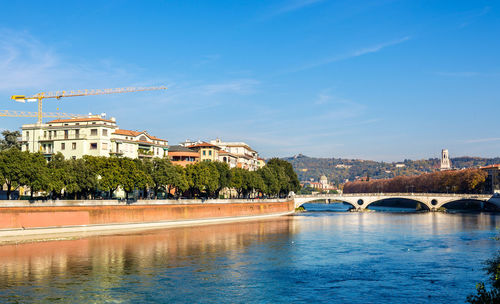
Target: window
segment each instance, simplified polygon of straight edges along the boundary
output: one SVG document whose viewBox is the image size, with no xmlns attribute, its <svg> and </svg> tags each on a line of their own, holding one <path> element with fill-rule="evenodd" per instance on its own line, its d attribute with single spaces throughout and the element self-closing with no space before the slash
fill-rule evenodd
<svg viewBox="0 0 500 304">
<path fill-rule="evenodd" d="M 209 155 L 211 156 L 212 155 L 212 151 L 210 149 L 209 151 Z"/>
<path fill-rule="evenodd" d="M 102 135 L 105 136 L 107 136 L 107 129 L 103 129 L 102 131 Z"/>
<path fill-rule="evenodd" d="M 96 122 L 92 122 L 93 125 L 97 123 Z"/>
<path fill-rule="evenodd" d="M 26 138 L 29 139 L 29 131 L 26 131 Z"/>
<path fill-rule="evenodd" d="M 44 138 L 48 137 L 47 136 L 47 131 L 44 131 Z"/>
<path fill-rule="evenodd" d="M 75 132 L 75 138 L 78 139 L 79 137 L 79 129 L 76 129 Z"/>
<path fill-rule="evenodd" d="M 76 156 L 72 156 L 72 159 L 75 160 L 76 160 Z"/>
<path fill-rule="evenodd" d="M 76 142 L 73 142 L 72 145 L 72 149 L 75 150 L 76 150 Z"/>
<path fill-rule="evenodd" d="M 205 156 L 206 155 L 206 151 L 204 149 L 203 151 L 203 155 Z"/>
<path fill-rule="evenodd" d="M 61 150 L 65 150 L 65 143 L 61 143 Z"/>
<path fill-rule="evenodd" d="M 97 143 L 91 143 L 90 146 L 91 151 L 92 150 L 96 150 L 97 148 Z"/>
<path fill-rule="evenodd" d="M 75 125 L 79 125 L 79 123 L 75 123 Z"/>
<path fill-rule="evenodd" d="M 98 130 L 96 129 L 91 129 L 91 136 L 97 136 L 98 132 Z"/>
<path fill-rule="evenodd" d="M 107 150 L 108 148 L 107 143 L 102 143 L 102 150 Z"/>
<path fill-rule="evenodd" d="M 64 139 L 68 139 L 69 131 L 70 130 L 64 130 Z"/>
</svg>

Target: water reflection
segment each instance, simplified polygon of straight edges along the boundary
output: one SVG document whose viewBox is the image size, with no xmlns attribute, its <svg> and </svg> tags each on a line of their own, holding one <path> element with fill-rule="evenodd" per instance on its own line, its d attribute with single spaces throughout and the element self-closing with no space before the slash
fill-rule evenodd
<svg viewBox="0 0 500 304">
<path fill-rule="evenodd" d="M 431 296 L 434 303 L 462 302 L 466 295 L 473 291 L 475 283 L 482 278 L 481 262 L 498 248 L 498 243 L 490 238 L 495 235 L 499 217 L 493 214 L 388 213 L 307 212 L 302 214 L 269 220 L 149 231 L 138 233 L 89 237 L 74 240 L 45 242 L 0 246 L 0 297 L 3 302 L 44 303 L 54 302 L 77 303 L 109 303 L 230 302 L 237 303 L 260 302 L 284 303 L 300 301 L 365 303 L 369 302 L 388 303 L 401 302 L 426 303 Z"/>
</svg>

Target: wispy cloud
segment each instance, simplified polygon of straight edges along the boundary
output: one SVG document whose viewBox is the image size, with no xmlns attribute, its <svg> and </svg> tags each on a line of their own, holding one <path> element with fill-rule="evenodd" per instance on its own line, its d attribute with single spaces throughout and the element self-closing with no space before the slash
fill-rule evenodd
<svg viewBox="0 0 500 304">
<path fill-rule="evenodd" d="M 11 91 L 19 89 L 26 89 L 41 90 L 59 88 L 64 89 L 81 88 L 81 86 L 101 87 L 103 85 L 114 85 L 119 81 L 126 81 L 129 85 L 133 80 L 133 74 L 126 68 L 116 66 L 108 60 L 99 60 L 91 64 L 80 60 L 66 58 L 54 49 L 38 40 L 27 32 L 2 29 L 0 33 L 0 91 Z"/>
<path fill-rule="evenodd" d="M 200 87 L 201 93 L 205 95 L 226 94 L 230 93 L 239 94 L 249 94 L 255 92 L 255 88 L 259 83 L 259 81 L 252 79 L 239 79 L 221 83 L 210 84 L 204 85 Z"/>
<path fill-rule="evenodd" d="M 435 72 L 435 74 L 439 76 L 454 77 L 493 77 L 500 76 L 500 73 L 487 73 L 483 72 L 465 71 L 459 71 L 457 72 Z"/>
<path fill-rule="evenodd" d="M 278 15 L 298 10 L 324 1 L 326 0 L 296 0 L 294 1 L 288 1 L 287 4 L 281 7 L 275 11 L 272 15 Z"/>
<path fill-rule="evenodd" d="M 473 143 L 482 143 L 493 142 L 500 141 L 500 137 L 495 137 L 497 138 L 485 138 L 477 139 L 467 140 L 463 142 L 470 144 Z"/>
<path fill-rule="evenodd" d="M 406 36 L 399 39 L 393 40 L 386 42 L 363 48 L 355 50 L 346 54 L 334 56 L 332 57 L 326 58 L 317 62 L 306 64 L 304 65 L 287 72 L 296 72 L 309 69 L 314 68 L 341 61 L 357 57 L 373 53 L 376 53 L 388 47 L 397 45 L 405 42 L 411 39 L 411 36 Z"/>
<path fill-rule="evenodd" d="M 459 28 L 463 28 L 466 27 L 472 23 L 477 19 L 487 14 L 491 11 L 491 7 L 489 6 L 487 6 L 482 9 L 483 10 L 471 12 L 465 19 L 465 21 L 460 24 Z"/>
<path fill-rule="evenodd" d="M 472 77 L 481 75 L 481 73 L 475 72 L 436 72 L 436 75 L 442 76 L 461 77 Z"/>
</svg>

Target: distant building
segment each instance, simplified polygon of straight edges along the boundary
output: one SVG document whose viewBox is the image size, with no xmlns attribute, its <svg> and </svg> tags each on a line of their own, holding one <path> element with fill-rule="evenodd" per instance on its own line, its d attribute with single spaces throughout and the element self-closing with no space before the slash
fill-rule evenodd
<svg viewBox="0 0 500 304">
<path fill-rule="evenodd" d="M 489 173 L 486 182 L 486 187 L 485 191 L 488 193 L 500 193 L 500 164 L 495 164 L 487 166 L 479 168 Z"/>
<path fill-rule="evenodd" d="M 180 165 L 184 167 L 189 164 L 193 164 L 200 161 L 200 153 L 193 150 L 183 146 L 179 145 L 169 146 L 169 151 L 168 156 L 172 163 L 176 165 Z"/>
<path fill-rule="evenodd" d="M 398 163 L 394 166 L 397 168 L 404 168 L 406 165 L 402 163 Z"/>
<path fill-rule="evenodd" d="M 300 182 L 303 187 L 309 187 L 315 189 L 324 191 L 333 190 L 338 190 L 336 186 L 328 182 L 327 176 L 323 175 L 319 178 L 319 182 L 309 181 Z"/>
<path fill-rule="evenodd" d="M 324 175 L 321 176 L 319 181 L 321 185 L 323 188 L 324 189 L 328 187 L 329 187 L 328 180 L 326 176 Z"/>
<path fill-rule="evenodd" d="M 257 170 L 259 167 L 258 153 L 254 150 L 247 144 L 243 142 L 224 142 L 219 139 L 214 140 L 210 140 L 210 144 L 216 145 L 218 147 L 222 150 L 229 153 L 237 158 L 236 167 L 237 167 L 253 171 Z"/>
<path fill-rule="evenodd" d="M 219 150 L 221 150 L 221 148 L 216 145 L 210 143 L 204 142 L 203 142 L 196 144 L 188 146 L 187 145 L 188 148 L 197 152 L 200 154 L 200 161 L 219 161 Z"/>
<path fill-rule="evenodd" d="M 266 164 L 265 159 L 258 157 L 257 161 L 258 165 L 258 167 L 259 169 L 265 166 Z M 307 171 L 307 169 L 304 170 Z"/>
<path fill-rule="evenodd" d="M 451 168 L 451 162 L 449 158 L 449 153 L 447 149 L 443 149 L 441 155 L 441 159 L 440 170 L 450 170 Z"/>
<path fill-rule="evenodd" d="M 352 167 L 352 165 L 340 164 L 338 164 L 334 167 L 339 168 L 341 168 L 348 169 Z"/>
<path fill-rule="evenodd" d="M 81 158 L 85 155 L 98 156 L 112 156 L 138 158 L 167 157 L 168 153 L 168 141 L 150 135 L 145 131 L 135 131 L 119 129 L 114 118 L 106 119 L 99 116 L 92 116 L 84 118 L 59 119 L 40 124 L 26 124 L 22 126 L 22 150 L 32 152 L 40 152 L 44 154 L 47 159 L 51 159 L 52 155 L 56 153 L 61 152 L 66 159 L 72 158 L 74 159 Z"/>
</svg>

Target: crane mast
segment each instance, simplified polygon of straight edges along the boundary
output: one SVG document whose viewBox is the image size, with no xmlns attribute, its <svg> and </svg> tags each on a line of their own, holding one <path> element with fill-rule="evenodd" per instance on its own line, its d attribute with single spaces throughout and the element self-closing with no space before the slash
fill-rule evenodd
<svg viewBox="0 0 500 304">
<path fill-rule="evenodd" d="M 10 98 L 18 102 L 38 102 L 37 120 L 37 123 L 41 125 L 43 117 L 80 117 L 80 115 L 61 113 L 46 113 L 46 115 L 42 111 L 43 99 L 52 98 L 59 99 L 61 98 L 83 96 L 100 95 L 112 94 L 136 92 L 144 91 L 163 90 L 168 88 L 161 86 L 157 87 L 132 87 L 122 88 L 100 89 L 73 90 L 67 91 L 41 92 L 31 96 L 19 95 L 14 95 Z M 30 115 L 35 112 L 2 111 L 0 111 L 0 116 L 19 117 L 32 117 L 22 113 L 30 113 Z M 50 116 L 53 115 L 63 115 L 72 115 L 74 116 Z M 25 115 L 23 116 L 17 116 L 18 115 Z M 16 116 L 15 112 L 18 112 Z"/>
</svg>

